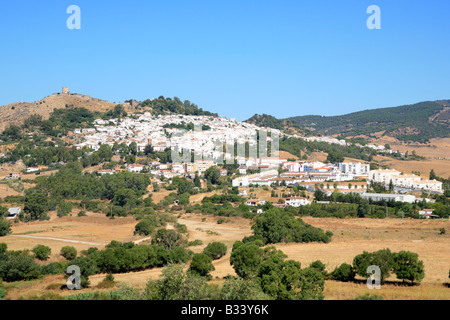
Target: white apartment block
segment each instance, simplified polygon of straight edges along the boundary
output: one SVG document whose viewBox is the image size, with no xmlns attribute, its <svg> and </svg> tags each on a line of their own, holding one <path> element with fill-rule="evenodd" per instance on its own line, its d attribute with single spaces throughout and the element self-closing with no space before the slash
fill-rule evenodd
<svg viewBox="0 0 450 320">
<path fill-rule="evenodd" d="M 357 163 L 344 162 L 342 163 L 338 163 L 337 166 L 341 171 L 343 173 L 349 173 L 358 176 L 368 176 L 370 171 L 370 165 L 368 164 L 363 164 L 359 162 Z"/>
</svg>

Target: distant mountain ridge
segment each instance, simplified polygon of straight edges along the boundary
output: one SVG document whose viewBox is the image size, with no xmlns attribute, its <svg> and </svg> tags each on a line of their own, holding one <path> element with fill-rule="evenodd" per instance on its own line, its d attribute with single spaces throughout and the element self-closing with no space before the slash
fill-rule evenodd
<svg viewBox="0 0 450 320">
<path fill-rule="evenodd" d="M 351 137 L 361 135 L 369 136 L 380 131 L 385 135 L 391 136 L 404 141 L 428 142 L 432 138 L 437 138 L 450 137 L 450 100 L 440 100 L 438 101 L 429 101 L 395 107 L 373 109 L 356 112 L 338 116 L 326 116 L 310 115 L 271 120 L 274 123 L 294 123 L 299 126 L 310 130 L 314 130 L 322 134 L 331 135 L 340 135 L 343 137 Z M 258 125 L 258 117 L 254 116 L 248 120 Z"/>
</svg>

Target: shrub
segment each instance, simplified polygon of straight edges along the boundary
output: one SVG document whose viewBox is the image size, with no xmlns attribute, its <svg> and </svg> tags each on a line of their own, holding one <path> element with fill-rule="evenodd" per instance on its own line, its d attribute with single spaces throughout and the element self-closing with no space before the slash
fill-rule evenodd
<svg viewBox="0 0 450 320">
<path fill-rule="evenodd" d="M 12 282 L 17 281 L 34 279 L 38 277 L 40 273 L 40 267 L 35 263 L 33 258 L 29 256 L 22 254 L 14 254 L 9 256 L 7 260 L 0 260 L 0 278 L 8 282 Z"/>
<path fill-rule="evenodd" d="M 33 251 L 37 259 L 42 260 L 47 260 L 49 257 L 51 253 L 51 248 L 47 246 L 42 245 L 38 245 L 33 248 Z"/>
<path fill-rule="evenodd" d="M 194 254 L 190 266 L 188 270 L 191 273 L 196 274 L 203 277 L 207 277 L 210 276 L 210 271 L 214 271 L 216 269 L 215 268 L 212 264 L 212 260 L 208 255 L 201 253 L 197 254 Z"/>
<path fill-rule="evenodd" d="M 0 243 L 0 254 L 5 254 L 7 251 L 7 244 L 5 243 Z"/>
<path fill-rule="evenodd" d="M 53 262 L 47 265 L 41 266 L 41 270 L 40 273 L 44 275 L 53 275 L 60 274 L 64 273 L 65 269 L 63 264 L 59 262 Z"/>
<path fill-rule="evenodd" d="M 352 266 L 346 263 L 343 263 L 338 267 L 331 273 L 331 277 L 333 280 L 346 282 L 351 281 L 353 281 L 355 277 L 355 272 Z"/>
<path fill-rule="evenodd" d="M 368 293 L 364 294 L 366 295 L 362 295 L 355 298 L 352 300 L 383 300 L 383 297 L 375 294 L 371 295 Z"/>
<path fill-rule="evenodd" d="M 62 217 L 67 215 L 72 211 L 73 207 L 73 203 L 71 202 L 64 201 L 60 203 L 57 210 L 57 215 L 58 217 Z"/>
<path fill-rule="evenodd" d="M 82 217 L 87 216 L 86 211 L 83 210 L 81 211 L 77 214 L 78 217 Z"/>
<path fill-rule="evenodd" d="M 327 273 L 325 268 L 326 268 L 325 264 L 324 264 L 319 260 L 315 260 L 317 261 L 312 262 L 309 267 L 314 269 L 320 272 L 321 272 L 325 277 Z"/>
<path fill-rule="evenodd" d="M 0 300 L 3 300 L 7 293 L 5 289 L 1 287 L 0 288 Z"/>
<path fill-rule="evenodd" d="M 195 239 L 197 240 L 189 241 L 187 244 L 187 246 L 196 246 L 201 245 L 203 244 L 202 240 Z"/>
<path fill-rule="evenodd" d="M 5 236 L 11 233 L 11 222 L 6 220 L 3 220 L 0 216 L 0 237 Z"/>
<path fill-rule="evenodd" d="M 150 219 L 146 218 L 145 218 L 136 224 L 134 234 L 142 235 L 143 236 L 147 236 L 153 233 L 155 229 L 155 228 Z"/>
<path fill-rule="evenodd" d="M 445 228 L 441 228 L 440 231 L 440 235 L 442 235 L 446 233 L 446 229 Z"/>
<path fill-rule="evenodd" d="M 72 260 L 76 258 L 77 254 L 77 250 L 74 247 L 70 246 L 64 246 L 66 247 L 62 247 L 61 250 L 60 254 L 65 258 L 68 260 Z"/>
<path fill-rule="evenodd" d="M 219 259 L 227 253 L 227 249 L 226 245 L 220 242 L 211 242 L 204 248 L 203 253 L 207 255 L 212 259 L 214 260 Z"/>
</svg>

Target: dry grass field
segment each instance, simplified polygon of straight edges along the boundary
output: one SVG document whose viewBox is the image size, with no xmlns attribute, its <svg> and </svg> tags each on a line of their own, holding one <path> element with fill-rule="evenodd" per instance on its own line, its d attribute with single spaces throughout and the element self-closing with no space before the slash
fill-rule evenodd
<svg viewBox="0 0 450 320">
<path fill-rule="evenodd" d="M 410 287 L 400 285 L 395 277 L 390 277 L 387 284 L 383 285 L 380 290 L 369 290 L 361 278 L 361 283 L 346 283 L 327 280 L 324 293 L 326 299 L 349 299 L 368 293 L 381 295 L 385 299 L 450 299 L 450 289 L 443 284 L 449 282 L 448 275 L 450 267 L 450 234 L 439 235 L 440 228 L 450 229 L 449 220 L 353 219 L 321 218 L 303 217 L 304 221 L 315 226 L 334 233 L 333 239 L 330 243 L 286 244 L 277 244 L 276 247 L 286 253 L 289 259 L 299 260 L 304 268 L 313 261 L 320 260 L 326 265 L 327 271 L 331 272 L 334 268 L 344 262 L 351 263 L 354 256 L 365 251 L 370 252 L 385 248 L 395 252 L 402 250 L 407 250 L 418 253 L 425 266 L 425 277 L 420 285 Z M 38 244 L 43 244 L 52 248 L 51 262 L 60 259 L 58 254 L 62 246 L 70 245 L 82 250 L 94 246 L 101 248 L 112 240 L 125 241 L 137 241 L 143 238 L 132 235 L 136 222 L 133 217 L 109 219 L 100 214 L 88 213 L 88 217 L 54 217 L 49 221 L 13 225 L 13 235 L 32 236 L 41 238 L 26 238 L 10 236 L 4 237 L 0 241 L 8 244 L 9 249 L 31 249 Z M 200 253 L 209 242 L 220 241 L 227 245 L 229 252 L 222 258 L 213 262 L 216 270 L 211 273 L 215 283 L 225 276 L 236 274 L 229 263 L 230 252 L 233 242 L 252 234 L 250 221 L 239 217 L 229 218 L 222 224 L 217 223 L 218 217 L 206 216 L 199 214 L 184 214 L 177 221 L 187 226 L 189 240 L 202 240 L 203 244 L 189 249 Z M 42 279 L 12 284 L 8 290 L 8 298 L 14 299 L 47 293 L 55 293 L 64 296 L 74 293 L 66 290 L 60 290 L 58 284 L 64 284 L 63 276 L 50 276 Z M 161 268 L 114 275 L 116 281 L 141 288 L 150 279 L 158 279 L 161 273 Z M 92 287 L 85 291 L 102 291 L 95 287 L 107 276 L 101 274 L 90 277 Z M 76 243 L 69 243 L 61 240 L 79 241 Z"/>
</svg>

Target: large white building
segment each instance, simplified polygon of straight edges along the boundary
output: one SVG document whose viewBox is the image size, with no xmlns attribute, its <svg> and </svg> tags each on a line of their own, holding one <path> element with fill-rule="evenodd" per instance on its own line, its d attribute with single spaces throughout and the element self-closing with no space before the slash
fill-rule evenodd
<svg viewBox="0 0 450 320">
<path fill-rule="evenodd" d="M 361 198 L 369 200 L 370 199 L 374 201 L 381 201 L 383 200 L 388 201 L 403 202 L 412 203 L 416 202 L 417 198 L 413 195 L 392 194 L 388 194 L 370 193 L 363 193 L 362 195 L 361 193 Z"/>
<path fill-rule="evenodd" d="M 435 180 L 424 180 L 419 176 L 412 174 L 402 174 L 398 171 L 393 169 L 381 169 L 377 170 L 371 170 L 369 173 L 369 181 L 376 182 L 384 185 L 387 187 L 392 180 L 392 184 L 397 187 L 411 189 L 416 190 L 427 191 L 442 192 L 442 182 Z"/>
</svg>

